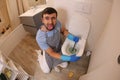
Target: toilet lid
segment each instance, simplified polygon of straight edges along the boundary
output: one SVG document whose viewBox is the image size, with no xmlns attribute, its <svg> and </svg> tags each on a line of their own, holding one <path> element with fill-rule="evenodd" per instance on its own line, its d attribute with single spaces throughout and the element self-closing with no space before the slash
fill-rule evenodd
<svg viewBox="0 0 120 80">
<path fill-rule="evenodd" d="M 70 18 L 68 28 L 69 32 L 77 36 L 79 36 L 85 39 L 87 39 L 88 34 L 90 26 L 90 22 L 89 22 L 88 18 L 76 13 L 77 14 L 73 14 L 75 15 Z"/>
</svg>

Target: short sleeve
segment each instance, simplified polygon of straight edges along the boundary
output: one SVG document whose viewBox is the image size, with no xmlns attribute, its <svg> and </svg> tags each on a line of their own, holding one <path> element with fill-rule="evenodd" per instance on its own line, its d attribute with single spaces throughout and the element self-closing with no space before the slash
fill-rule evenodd
<svg viewBox="0 0 120 80">
<path fill-rule="evenodd" d="M 36 40 L 39 46 L 42 50 L 46 50 L 50 47 L 49 46 L 46 41 L 46 33 L 40 30 L 38 30 L 36 36 Z"/>
</svg>

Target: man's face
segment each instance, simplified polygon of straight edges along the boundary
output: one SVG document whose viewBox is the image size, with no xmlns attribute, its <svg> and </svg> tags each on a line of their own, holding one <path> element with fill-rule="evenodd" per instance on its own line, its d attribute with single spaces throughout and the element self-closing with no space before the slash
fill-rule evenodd
<svg viewBox="0 0 120 80">
<path fill-rule="evenodd" d="M 44 14 L 42 20 L 42 24 L 43 22 L 47 30 L 51 31 L 52 30 L 53 30 L 56 24 L 56 22 L 57 18 L 56 13 L 51 13 L 53 14 Z"/>
</svg>

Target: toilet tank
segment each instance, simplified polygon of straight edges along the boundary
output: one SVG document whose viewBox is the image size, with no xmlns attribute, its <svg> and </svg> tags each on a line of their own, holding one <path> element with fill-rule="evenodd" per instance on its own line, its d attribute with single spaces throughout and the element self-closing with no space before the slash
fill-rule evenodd
<svg viewBox="0 0 120 80">
<path fill-rule="evenodd" d="M 68 28 L 69 32 L 73 34 L 82 38 L 87 39 L 88 34 L 90 27 L 90 23 L 88 19 L 88 18 L 85 17 L 79 14 L 74 14 L 70 19 L 68 23 Z"/>
</svg>

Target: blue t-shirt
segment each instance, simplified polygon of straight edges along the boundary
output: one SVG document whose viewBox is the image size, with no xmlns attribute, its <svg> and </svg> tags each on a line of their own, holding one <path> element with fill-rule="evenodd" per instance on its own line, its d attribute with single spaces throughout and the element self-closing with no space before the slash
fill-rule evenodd
<svg viewBox="0 0 120 80">
<path fill-rule="evenodd" d="M 46 41 L 46 35 L 49 37 L 53 36 L 54 33 L 55 35 L 56 29 L 60 32 L 61 27 L 61 23 L 57 20 L 57 22 L 55 26 L 55 27 L 56 28 L 51 31 L 46 32 L 42 31 L 39 29 L 37 32 L 36 36 L 36 40 L 39 46 L 42 50 L 46 50 L 50 47 L 49 46 Z"/>
</svg>

